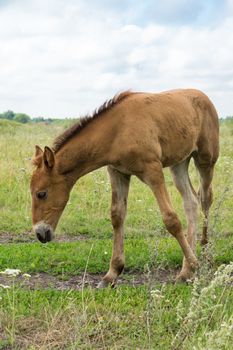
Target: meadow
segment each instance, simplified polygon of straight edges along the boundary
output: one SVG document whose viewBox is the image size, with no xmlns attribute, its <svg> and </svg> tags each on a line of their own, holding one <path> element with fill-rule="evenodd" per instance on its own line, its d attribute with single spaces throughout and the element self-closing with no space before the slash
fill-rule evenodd
<svg viewBox="0 0 233 350">
<path fill-rule="evenodd" d="M 42 146 L 51 145 L 53 138 L 65 129 L 72 122 L 66 121 L 49 124 L 22 124 L 0 119 L 0 271 L 4 272 L 8 268 L 21 270 L 17 276 L 0 275 L 0 349 L 194 349 L 229 350 L 233 348 L 233 184 L 232 180 L 233 166 L 233 118 L 220 122 L 221 151 L 213 183 L 214 195 L 209 232 L 210 242 L 205 249 L 198 248 L 200 267 L 193 282 L 182 284 L 173 282 L 182 262 L 182 253 L 176 241 L 165 230 L 157 204 L 149 188 L 134 178 L 131 184 L 128 203 L 128 212 L 125 224 L 125 244 L 126 266 L 118 285 L 115 289 L 98 290 L 93 288 L 108 269 L 111 252 L 112 231 L 110 217 L 111 188 L 106 169 L 102 168 L 80 179 L 75 186 L 57 229 L 57 236 L 54 242 L 43 245 L 36 241 L 31 231 L 31 203 L 29 185 L 32 169 L 31 162 L 35 144 Z M 165 169 L 166 182 L 174 206 L 185 228 L 186 225 L 181 198 L 172 182 L 169 170 Z M 192 163 L 190 167 L 192 183 L 198 189 L 198 175 Z M 200 211 L 199 224 L 201 232 L 202 215 Z"/>
</svg>

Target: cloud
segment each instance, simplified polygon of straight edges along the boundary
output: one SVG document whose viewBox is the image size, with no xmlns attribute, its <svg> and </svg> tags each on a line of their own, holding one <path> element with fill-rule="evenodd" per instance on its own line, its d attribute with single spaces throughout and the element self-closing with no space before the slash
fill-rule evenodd
<svg viewBox="0 0 233 350">
<path fill-rule="evenodd" d="M 213 100 L 221 115 L 232 114 L 233 86 L 233 43 L 230 39 L 233 31 L 233 10 L 232 1 L 222 1 L 220 7 L 219 2 L 208 0 L 204 2 L 200 0 L 192 1 L 176 0 L 172 2 L 165 0 L 155 7 L 154 2 L 147 0 L 136 5 L 131 1 L 116 1 L 108 2 L 103 0 L 96 2 L 85 1 L 43 0 L 16 0 L 12 2 L 4 2 L 0 0 L 0 111 L 11 109 L 24 112 L 34 116 L 56 116 L 61 117 L 81 115 L 93 109 L 120 90 L 131 88 L 135 90 L 158 91 L 181 87 L 195 87 L 204 90 Z M 210 21 L 207 8 L 212 15 Z"/>
</svg>

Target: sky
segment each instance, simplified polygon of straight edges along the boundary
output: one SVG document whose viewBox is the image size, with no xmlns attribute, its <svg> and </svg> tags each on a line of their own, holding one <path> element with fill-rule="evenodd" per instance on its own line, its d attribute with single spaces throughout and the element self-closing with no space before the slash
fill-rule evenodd
<svg viewBox="0 0 233 350">
<path fill-rule="evenodd" d="M 233 0 L 145 0 L 141 1 L 125 0 L 0 0 L 0 113 L 9 110 L 26 113 L 33 117 L 78 117 L 90 112 L 106 100 L 122 90 L 157 92 L 179 88 L 197 88 L 205 92 L 214 103 L 221 118 L 233 114 Z"/>
</svg>

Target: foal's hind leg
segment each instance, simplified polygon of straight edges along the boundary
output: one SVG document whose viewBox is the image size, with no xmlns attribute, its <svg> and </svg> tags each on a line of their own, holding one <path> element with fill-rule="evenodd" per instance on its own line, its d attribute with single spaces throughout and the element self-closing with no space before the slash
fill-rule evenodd
<svg viewBox="0 0 233 350">
<path fill-rule="evenodd" d="M 110 167 L 108 167 L 112 189 L 112 196 L 111 217 L 114 234 L 113 239 L 113 246 L 112 257 L 110 263 L 110 267 L 108 272 L 103 278 L 97 287 L 104 288 L 109 284 L 114 285 L 116 282 L 117 278 L 121 273 L 124 267 L 124 259 L 123 240 L 124 232 L 123 227 L 124 221 L 126 214 L 128 193 L 130 180 L 130 176 L 125 175 Z"/>
<path fill-rule="evenodd" d="M 196 236 L 198 216 L 197 210 L 198 206 L 197 196 L 191 184 L 188 172 L 188 168 L 190 159 L 184 160 L 184 162 L 174 166 L 170 169 L 173 176 L 174 182 L 177 188 L 182 195 L 184 208 L 187 219 L 188 225 L 187 233 L 187 237 L 190 247 L 195 254 L 196 249 Z M 179 280 L 186 280 L 192 277 L 192 272 L 186 259 L 183 259 L 183 264 L 181 272 L 178 277 Z"/>
<path fill-rule="evenodd" d="M 195 270 L 198 264 L 196 257 L 187 240 L 182 229 L 180 221 L 172 206 L 165 184 L 161 163 L 157 162 L 153 162 L 145 166 L 144 173 L 140 177 L 144 182 L 150 186 L 155 195 L 160 208 L 164 223 L 167 229 L 178 241 L 183 251 L 185 257 L 187 261 L 187 268 L 191 271 Z"/>
<path fill-rule="evenodd" d="M 212 163 L 203 163 L 199 160 L 195 158 L 195 164 L 199 172 L 200 176 L 200 186 L 199 191 L 198 193 L 201 204 L 202 209 L 204 216 L 203 231 L 202 233 L 201 244 L 204 245 L 208 243 L 208 230 L 209 210 L 213 200 L 213 195 L 211 183 L 212 181 L 214 169 L 214 164 Z"/>
</svg>

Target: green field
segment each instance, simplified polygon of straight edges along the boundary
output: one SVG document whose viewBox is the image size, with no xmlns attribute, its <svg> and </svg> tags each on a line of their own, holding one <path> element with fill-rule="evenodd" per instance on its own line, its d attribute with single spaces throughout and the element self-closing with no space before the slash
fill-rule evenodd
<svg viewBox="0 0 233 350">
<path fill-rule="evenodd" d="M 21 124 L 0 119 L 0 271 L 10 268 L 21 269 L 21 278 L 0 276 L 0 349 L 198 349 L 233 349 L 233 343 L 233 264 L 233 184 L 232 180 L 233 166 L 233 119 L 221 121 L 221 153 L 216 169 L 213 185 L 215 199 L 211 210 L 210 235 L 210 244 L 204 252 L 198 245 L 198 252 L 200 267 L 194 283 L 184 284 L 174 284 L 173 280 L 178 269 L 182 263 L 182 254 L 177 242 L 165 231 L 157 205 L 149 188 L 134 178 L 131 184 L 128 205 L 128 213 L 125 225 L 125 243 L 126 265 L 122 281 L 116 289 L 97 290 L 85 284 L 85 276 L 89 275 L 96 279 L 107 271 L 111 253 L 111 243 L 112 231 L 109 212 L 111 197 L 111 191 L 106 169 L 101 169 L 84 177 L 75 185 L 68 204 L 57 228 L 57 241 L 44 245 L 36 242 L 31 232 L 31 223 L 29 182 L 32 169 L 31 162 L 35 144 L 42 146 L 51 145 L 53 138 L 68 126 L 69 122 L 62 122 L 49 125 L 39 124 Z M 54 283 L 45 287 L 24 282 L 23 273 L 31 274 L 33 280 L 37 275 L 56 279 L 56 281 L 68 281 L 78 276 L 82 282 L 79 288 L 58 289 Z M 175 208 L 184 225 L 186 225 L 180 196 L 172 183 L 169 171 L 166 168 L 165 173 L 167 185 Z M 198 174 L 191 163 L 191 176 L 194 186 L 198 188 Z M 170 271 L 172 278 L 168 278 L 165 271 Z M 202 216 L 200 212 L 200 230 Z"/>
</svg>

